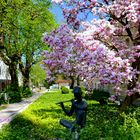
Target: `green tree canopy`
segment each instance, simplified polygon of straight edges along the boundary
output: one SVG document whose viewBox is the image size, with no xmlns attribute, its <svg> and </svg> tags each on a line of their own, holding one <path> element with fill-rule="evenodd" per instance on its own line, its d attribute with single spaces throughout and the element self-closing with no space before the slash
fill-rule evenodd
<svg viewBox="0 0 140 140">
<path fill-rule="evenodd" d="M 45 0 L 40 1 L 36 0 L 32 1 L 33 0 L 1 0 L 0 3 L 0 36 L 2 39 L 0 46 L 1 45 L 3 49 L 0 50 L 0 56 L 4 62 L 6 64 L 9 66 L 9 70 L 11 77 L 11 82 L 14 86 L 16 89 L 18 86 L 18 76 L 17 78 L 18 64 L 23 76 L 23 84 L 28 87 L 29 85 L 29 75 L 31 67 L 31 66 L 37 62 L 39 56 L 38 54 L 42 51 L 43 47 L 43 44 L 41 40 L 42 34 L 47 30 L 48 32 L 52 30 L 52 28 L 56 27 L 57 25 L 54 18 L 53 14 L 50 13 L 49 8 L 51 6 L 49 2 Z"/>
</svg>

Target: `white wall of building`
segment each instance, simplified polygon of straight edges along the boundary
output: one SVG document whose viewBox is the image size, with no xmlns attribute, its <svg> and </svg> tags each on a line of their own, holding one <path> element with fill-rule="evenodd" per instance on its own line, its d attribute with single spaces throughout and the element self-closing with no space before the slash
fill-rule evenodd
<svg viewBox="0 0 140 140">
<path fill-rule="evenodd" d="M 8 71 L 8 67 L 1 59 L 0 61 L 0 80 L 11 80 L 11 79 L 10 75 Z"/>
</svg>

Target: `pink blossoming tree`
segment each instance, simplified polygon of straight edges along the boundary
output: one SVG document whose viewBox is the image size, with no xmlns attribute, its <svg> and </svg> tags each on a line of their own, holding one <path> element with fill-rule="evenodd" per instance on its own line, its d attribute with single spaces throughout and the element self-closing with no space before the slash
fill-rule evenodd
<svg viewBox="0 0 140 140">
<path fill-rule="evenodd" d="M 76 39 L 75 35 L 66 25 L 62 25 L 57 29 L 50 33 L 49 35 L 47 34 L 44 36 L 43 41 L 48 43 L 51 47 L 51 51 L 50 52 L 46 51 L 43 52 L 43 54 L 45 58 L 43 61 L 44 66 L 47 72 L 47 77 L 49 81 L 53 81 L 57 74 L 62 74 L 65 76 L 66 76 L 72 80 L 71 88 L 73 88 L 75 79 L 73 78 L 77 77 L 78 79 L 78 67 L 79 67 L 77 58 L 78 56 L 78 54 L 76 48 L 78 39 Z"/>
<path fill-rule="evenodd" d="M 52 74 L 57 73 L 63 73 L 68 76 L 68 75 L 79 76 L 87 83 L 89 83 L 95 79 L 95 78 L 99 80 L 101 84 L 106 85 L 112 85 L 116 95 L 110 99 L 115 100 L 115 97 L 121 94 L 126 94 L 126 97 L 120 109 L 123 110 L 137 99 L 140 97 L 140 56 L 140 0 L 69 0 L 65 1 L 59 0 L 53 0 L 53 2 L 59 3 L 62 8 L 64 16 L 67 22 L 67 25 L 61 26 L 56 30 L 49 34 L 44 35 L 43 41 L 50 45 L 52 50 L 51 52 L 44 51 L 44 67 L 46 68 L 48 77 Z M 88 15 L 93 16 L 93 18 L 91 21 L 87 20 Z M 122 89 L 122 85 L 126 85 L 126 90 Z M 92 90 L 92 85 L 88 84 L 88 85 Z"/>
</svg>

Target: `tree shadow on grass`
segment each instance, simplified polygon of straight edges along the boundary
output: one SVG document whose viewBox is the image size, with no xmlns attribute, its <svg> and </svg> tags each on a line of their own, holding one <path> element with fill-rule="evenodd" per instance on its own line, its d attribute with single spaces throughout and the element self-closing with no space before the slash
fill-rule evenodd
<svg viewBox="0 0 140 140">
<path fill-rule="evenodd" d="M 88 104 L 87 118 L 87 122 L 89 122 L 91 124 L 98 125 L 96 126 L 105 125 L 106 122 L 118 119 L 119 117 L 118 111 L 119 107 L 117 105 L 113 104 L 102 105 L 95 103 L 92 103 Z"/>
<path fill-rule="evenodd" d="M 44 108 L 40 109 L 32 110 L 32 113 L 36 116 L 40 117 L 41 116 L 43 118 L 51 117 L 52 118 L 60 118 L 60 115 L 63 114 L 62 109 L 53 109 L 55 108 L 51 109 L 42 109 Z"/>
<path fill-rule="evenodd" d="M 54 107 L 55 108 L 49 109 L 44 109 L 44 108 L 31 111 L 32 116 L 28 117 L 23 113 L 15 117 L 13 121 L 8 125 L 4 127 L 2 131 L 0 133 L 0 140 L 54 140 L 57 138 L 62 138 L 61 140 L 65 140 L 64 138 L 67 138 L 69 134 L 68 135 L 68 130 L 59 125 L 59 118 L 63 118 L 63 113 L 61 114 L 62 109 L 58 109 Z M 104 138 L 111 138 L 115 140 L 119 140 L 120 136 L 126 136 L 124 128 L 122 127 L 123 125 L 124 119 L 119 116 L 114 115 L 113 108 L 113 106 L 102 106 L 95 104 L 89 104 L 88 109 L 87 122 L 86 127 L 81 136 L 82 136 L 82 140 L 92 139 L 93 138 L 97 139 Z M 118 135 L 118 138 L 114 137 Z M 46 117 L 47 118 L 42 118 L 42 117 Z"/>
<path fill-rule="evenodd" d="M 19 115 L 15 117 L 11 123 L 3 127 L 2 131 L 0 133 L 0 140 L 55 140 L 57 138 L 66 137 L 66 134 L 68 134 L 64 131 L 67 131 L 57 123 L 49 122 L 41 122 L 41 120 L 35 120 L 29 119 L 25 116 L 21 115 Z"/>
</svg>

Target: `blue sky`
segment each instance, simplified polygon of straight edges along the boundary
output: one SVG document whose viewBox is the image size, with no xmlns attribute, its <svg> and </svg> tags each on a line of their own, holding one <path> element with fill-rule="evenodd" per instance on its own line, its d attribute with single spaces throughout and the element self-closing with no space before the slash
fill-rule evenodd
<svg viewBox="0 0 140 140">
<path fill-rule="evenodd" d="M 50 10 L 55 16 L 56 21 L 61 24 L 62 22 L 63 24 L 64 20 L 61 8 L 60 9 L 59 5 L 53 3 L 51 8 L 50 9 Z M 88 18 L 87 19 L 89 22 L 92 18 L 93 20 L 93 15 L 89 14 Z M 95 18 L 95 17 L 94 16 L 94 18 Z"/>
<path fill-rule="evenodd" d="M 62 8 L 58 7 L 60 6 L 54 3 L 52 3 L 52 8 L 51 6 L 50 10 L 55 16 L 57 22 L 61 24 L 62 22 L 63 24 L 64 20 L 61 9 Z M 89 14 L 87 18 L 88 21 L 90 21 L 94 18 L 98 19 L 96 18 L 98 17 L 96 17 L 91 14 Z M 102 2 L 102 0 L 98 0 L 96 1 Z"/>
<path fill-rule="evenodd" d="M 59 23 L 63 23 L 64 22 L 64 18 L 63 17 L 62 12 L 59 6 L 55 4 L 53 4 L 51 8 L 50 9 L 50 10 L 55 16 L 56 21 Z"/>
</svg>

